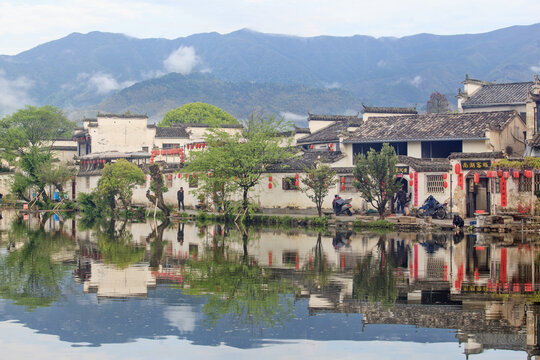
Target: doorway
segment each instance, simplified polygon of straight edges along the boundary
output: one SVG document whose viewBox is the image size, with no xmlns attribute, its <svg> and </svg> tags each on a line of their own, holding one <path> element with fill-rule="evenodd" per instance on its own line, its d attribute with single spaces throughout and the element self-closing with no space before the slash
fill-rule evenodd
<svg viewBox="0 0 540 360">
<path fill-rule="evenodd" d="M 467 178 L 467 192 L 466 201 L 467 213 L 467 217 L 471 217 L 474 216 L 475 212 L 482 209 L 485 213 L 489 213 L 490 206 L 489 179 L 486 177 L 480 177 L 478 184 L 474 184 L 474 178 L 471 176 Z"/>
</svg>

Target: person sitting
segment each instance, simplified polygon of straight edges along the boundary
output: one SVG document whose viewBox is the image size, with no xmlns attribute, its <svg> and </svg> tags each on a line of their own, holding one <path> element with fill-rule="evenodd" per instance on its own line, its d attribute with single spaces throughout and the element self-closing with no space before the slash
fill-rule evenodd
<svg viewBox="0 0 540 360">
<path fill-rule="evenodd" d="M 464 225 L 464 220 L 457 214 L 455 214 L 453 218 L 453 225 L 455 229 L 459 229 L 459 230 L 463 229 Z"/>
</svg>

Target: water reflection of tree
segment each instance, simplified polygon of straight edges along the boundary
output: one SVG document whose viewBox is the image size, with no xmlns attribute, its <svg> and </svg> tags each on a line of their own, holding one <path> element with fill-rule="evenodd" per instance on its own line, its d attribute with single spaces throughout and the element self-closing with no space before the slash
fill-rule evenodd
<svg viewBox="0 0 540 360">
<path fill-rule="evenodd" d="M 330 277 L 333 271 L 331 267 L 328 266 L 324 253 L 322 245 L 322 235 L 319 231 L 317 238 L 316 244 L 313 248 L 311 252 L 312 257 L 311 257 L 309 262 L 304 266 L 303 277 L 305 281 L 307 281 L 309 288 L 314 287 L 318 287 L 322 288 L 326 287 L 329 283 Z"/>
<path fill-rule="evenodd" d="M 164 231 L 170 224 L 169 218 L 165 218 L 165 220 L 159 225 L 155 227 L 152 231 L 147 237 L 146 241 L 149 242 L 153 239 L 154 240 L 151 244 L 151 248 L 150 267 L 158 267 L 162 262 L 164 246 L 163 241 L 163 235 Z M 178 226 L 184 226 L 183 225 Z"/>
<path fill-rule="evenodd" d="M 144 258 L 145 252 L 145 248 L 132 242 L 132 233 L 127 230 L 127 222 L 122 222 L 118 227 L 116 221 L 112 220 L 106 223 L 100 224 L 94 230 L 98 245 L 104 264 L 111 264 L 121 269 L 127 268 L 129 266 L 141 262 Z"/>
<path fill-rule="evenodd" d="M 360 258 L 358 262 L 353 279 L 353 291 L 354 297 L 362 301 L 375 302 L 379 302 L 385 305 L 390 306 L 394 304 L 398 294 L 397 289 L 396 280 L 394 276 L 394 270 L 396 266 L 394 256 L 387 257 L 386 248 L 386 241 L 385 236 L 380 236 L 377 246 L 378 247 L 377 256 L 370 255 Z"/>
<path fill-rule="evenodd" d="M 295 294 L 296 289 L 289 280 L 281 278 L 268 269 L 261 268 L 249 257 L 247 249 L 249 239 L 247 230 L 236 236 L 241 239 L 243 251 L 240 258 L 226 246 L 235 239 L 226 239 L 224 235 L 221 240 L 214 240 L 210 248 L 205 249 L 206 257 L 196 260 L 189 260 L 186 265 L 185 278 L 185 283 L 190 288 L 184 290 L 185 293 L 195 295 L 208 295 L 208 301 L 203 310 L 207 318 L 208 325 L 213 326 L 220 320 L 229 316 L 236 321 L 246 326 L 269 327 L 279 325 L 292 318 L 293 310 L 293 301 L 291 296 L 282 296 Z M 234 238 L 235 234 L 230 235 Z"/>
<path fill-rule="evenodd" d="M 54 260 L 54 255 L 72 245 L 71 239 L 65 235 L 48 233 L 41 228 L 37 230 L 29 230 L 21 220 L 13 223 L 8 235 L 11 249 L 18 242 L 26 242 L 21 248 L 12 251 L 5 256 L 0 257 L 0 296 L 5 299 L 13 300 L 15 304 L 25 306 L 31 310 L 41 306 L 48 306 L 60 296 L 61 292 L 60 284 L 71 266 Z"/>
</svg>

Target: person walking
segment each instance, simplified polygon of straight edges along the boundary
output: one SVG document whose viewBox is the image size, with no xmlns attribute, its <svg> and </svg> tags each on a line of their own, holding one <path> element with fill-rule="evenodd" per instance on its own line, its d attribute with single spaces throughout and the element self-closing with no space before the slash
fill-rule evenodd
<svg viewBox="0 0 540 360">
<path fill-rule="evenodd" d="M 183 187 L 180 187 L 180 188 L 177 193 L 178 207 L 179 211 L 180 210 L 180 206 L 183 212 L 184 210 L 184 192 Z"/>
<path fill-rule="evenodd" d="M 405 206 L 407 202 L 407 195 L 403 188 L 402 188 L 397 192 L 396 196 L 397 204 L 396 214 L 402 213 L 402 215 L 405 215 Z"/>
</svg>

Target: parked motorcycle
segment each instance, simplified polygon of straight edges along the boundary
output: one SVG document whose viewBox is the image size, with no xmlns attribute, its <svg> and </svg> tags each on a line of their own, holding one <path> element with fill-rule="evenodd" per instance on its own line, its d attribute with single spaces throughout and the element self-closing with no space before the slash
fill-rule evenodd
<svg viewBox="0 0 540 360">
<path fill-rule="evenodd" d="M 417 213 L 419 217 L 430 216 L 439 219 L 445 219 L 447 215 L 447 203 L 440 204 L 437 200 L 431 195 L 427 197 L 423 204 L 419 209 Z"/>
<path fill-rule="evenodd" d="M 347 214 L 348 216 L 352 216 L 353 214 L 351 210 L 352 206 L 351 204 L 352 198 L 345 199 L 339 198 L 336 202 L 335 213 L 336 217 L 342 214 Z"/>
</svg>

